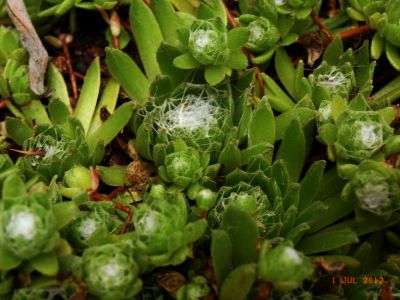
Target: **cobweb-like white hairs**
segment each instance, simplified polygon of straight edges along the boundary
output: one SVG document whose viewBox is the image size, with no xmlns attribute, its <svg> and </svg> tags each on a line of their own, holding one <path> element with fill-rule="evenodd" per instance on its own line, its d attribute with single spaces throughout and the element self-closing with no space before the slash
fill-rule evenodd
<svg viewBox="0 0 400 300">
<path fill-rule="evenodd" d="M 157 132 L 161 131 L 167 135 L 172 140 L 179 138 L 183 139 L 188 143 L 192 145 L 203 146 L 207 147 L 214 138 L 218 131 L 222 120 L 229 114 L 229 111 L 221 105 L 218 92 L 215 93 L 203 88 L 195 93 L 186 89 L 180 97 L 171 97 L 155 108 L 156 113 L 153 120 L 153 129 Z"/>
<path fill-rule="evenodd" d="M 332 93 L 336 93 L 346 91 L 348 86 L 349 86 L 350 80 L 350 75 L 347 75 L 343 74 L 341 70 L 335 66 L 332 66 L 329 72 L 324 74 L 319 74 L 317 78 L 318 83 L 325 87 L 328 91 Z"/>
<path fill-rule="evenodd" d="M 27 141 L 26 145 L 24 145 L 25 150 L 34 152 L 40 150 L 44 151 L 44 155 L 31 155 L 27 158 L 29 158 L 29 163 L 32 167 L 36 167 L 38 164 L 42 164 L 49 165 L 51 160 L 58 157 L 62 156 L 66 150 L 66 146 L 64 141 L 58 139 L 58 136 L 55 138 L 46 135 L 45 136 L 43 132 L 34 138 Z"/>
</svg>

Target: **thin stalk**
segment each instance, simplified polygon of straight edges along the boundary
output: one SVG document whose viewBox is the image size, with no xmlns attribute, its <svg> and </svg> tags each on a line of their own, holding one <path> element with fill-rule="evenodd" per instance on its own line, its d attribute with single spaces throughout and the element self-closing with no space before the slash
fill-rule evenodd
<svg viewBox="0 0 400 300">
<path fill-rule="evenodd" d="M 327 27 L 325 25 L 322 19 L 318 15 L 315 11 L 312 11 L 311 16 L 311 17 L 313 21 L 318 27 L 323 34 L 324 34 L 327 39 L 329 43 L 334 39 L 332 35 L 329 31 Z"/>
<path fill-rule="evenodd" d="M 72 106 L 75 107 L 77 98 L 78 98 L 78 89 L 74 70 L 72 64 L 72 62 L 68 47 L 68 44 L 72 42 L 72 35 L 68 35 L 62 34 L 59 38 L 62 44 L 62 47 L 66 61 L 71 83 L 73 95 L 73 100 Z"/>
<path fill-rule="evenodd" d="M 367 24 L 364 24 L 364 25 L 347 30 L 339 33 L 340 37 L 340 38 L 344 39 L 353 37 L 369 32 L 373 31 L 371 27 Z"/>
<path fill-rule="evenodd" d="M 12 103 L 10 102 L 12 101 L 8 101 L 8 103 L 6 105 L 8 110 L 16 117 L 22 119 L 24 116 L 22 112 Z"/>
</svg>

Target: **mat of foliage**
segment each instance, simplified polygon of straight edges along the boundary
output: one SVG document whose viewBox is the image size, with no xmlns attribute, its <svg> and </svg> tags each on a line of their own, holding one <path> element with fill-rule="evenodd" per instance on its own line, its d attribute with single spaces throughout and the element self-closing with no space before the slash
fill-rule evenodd
<svg viewBox="0 0 400 300">
<path fill-rule="evenodd" d="M 0 0 L 0 299 L 22 300 L 59 299 L 253 300 L 274 299 L 400 299 L 400 109 L 396 101 L 400 98 L 400 0 L 243 0 L 233 1 L 209 0 Z"/>
</svg>

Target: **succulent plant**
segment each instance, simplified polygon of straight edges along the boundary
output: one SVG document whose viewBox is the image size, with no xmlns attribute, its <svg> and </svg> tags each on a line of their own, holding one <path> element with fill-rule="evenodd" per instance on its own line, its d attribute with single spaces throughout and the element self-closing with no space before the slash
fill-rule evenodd
<svg viewBox="0 0 400 300">
<path fill-rule="evenodd" d="M 369 111 L 353 111 L 347 110 L 341 114 L 337 121 L 337 138 L 334 146 L 338 157 L 347 160 L 353 160 L 360 162 L 361 160 L 369 158 L 375 153 L 381 149 L 387 140 L 392 135 L 392 131 L 390 128 L 377 112 Z"/>
<path fill-rule="evenodd" d="M 226 75 L 230 76 L 233 69 L 245 69 L 248 63 L 246 56 L 239 50 L 246 44 L 249 34 L 246 28 L 236 28 L 227 32 L 225 25 L 221 19 L 217 18 L 213 20 L 194 20 L 189 30 L 183 27 L 180 33 L 182 45 L 186 46 L 187 52 L 179 56 L 174 59 L 174 65 L 179 68 L 184 69 L 193 69 L 201 66 L 205 67 L 204 75 L 207 82 L 211 85 L 215 85 L 219 83 L 224 79 Z"/>
<path fill-rule="evenodd" d="M 57 262 L 54 253 L 54 249 L 61 238 L 58 230 L 70 222 L 76 210 L 76 203 L 65 203 L 51 204 L 51 198 L 42 191 L 35 191 L 34 187 L 28 192 L 20 176 L 15 174 L 7 179 L 4 183 L 0 211 L 2 215 L 0 227 L 1 250 L 4 260 L 1 262 L 3 270 L 13 269 L 17 267 L 24 261 L 29 260 L 33 268 L 45 273 L 49 272 L 49 275 L 55 275 L 53 272 L 57 273 Z M 48 271 L 42 269 L 45 263 L 52 264 L 56 264 L 55 270 Z M 43 260 L 43 256 L 49 256 L 49 261 Z"/>
<path fill-rule="evenodd" d="M 358 21 L 365 21 L 369 18 L 368 17 L 377 12 L 383 12 L 384 10 L 384 1 L 378 0 L 369 1 L 361 0 L 349 0 L 349 5 L 346 9 L 347 14 L 352 18 Z"/>
<path fill-rule="evenodd" d="M 193 222 L 188 222 L 188 214 L 185 196 L 179 192 L 167 192 L 165 188 L 161 185 L 153 185 L 143 204 L 141 204 L 135 209 L 133 221 L 135 228 L 135 242 L 139 251 L 144 255 L 148 257 L 150 267 L 155 267 L 169 265 L 174 265 L 182 263 L 190 252 L 190 244 L 200 238 L 206 228 L 207 224 L 204 220 L 200 220 Z"/>
<path fill-rule="evenodd" d="M 0 154 L 0 167 L 0 299 L 150 299 L 175 298 L 182 300 L 214 297 L 222 300 L 271 299 L 393 299 L 399 294 L 400 206 L 400 147 L 398 107 L 400 76 L 379 58 L 384 52 L 392 65 L 399 70 L 399 0 L 354 0 L 325 3 L 315 0 L 180 0 L 9 1 L 0 0 L 0 30 Z M 43 90 L 40 94 L 32 82 L 36 46 L 58 48 L 49 52 L 57 57 L 33 79 L 46 77 Z M 105 39 L 93 45 L 99 57 L 93 60 L 84 77 L 80 75 L 87 59 L 77 60 L 77 56 L 99 36 Z M 97 33 L 81 43 L 90 27 L 82 26 L 80 9 L 86 9 L 85 16 L 95 21 Z M 339 280 L 348 274 L 360 283 L 368 277 L 368 284 L 347 285 Z M 11 4 L 26 5 L 29 13 L 21 17 Z M 54 34 L 53 25 L 69 34 L 56 37 L 42 34 Z M 82 58 L 92 57 L 91 51 L 85 51 Z M 26 40 L 35 35 L 33 46 Z M 48 43 L 43 46 L 39 40 L 43 37 Z M 103 45 L 107 45 L 103 64 Z M 102 20 L 106 26 L 96 26 Z"/>
<path fill-rule="evenodd" d="M 77 214 L 72 222 L 65 228 L 65 234 L 67 239 L 76 249 L 81 250 L 96 245 L 100 245 L 111 240 L 111 235 L 116 234 L 123 223 L 114 215 L 109 212 L 114 212 L 114 209 L 110 209 L 107 207 L 107 203 L 102 204 L 100 203 L 92 203 L 90 202 L 85 205 L 91 210 L 81 211 Z"/>
<path fill-rule="evenodd" d="M 202 85 L 190 84 L 186 83 L 172 91 L 170 96 L 156 100 L 136 113 L 134 126 L 137 137 L 135 144 L 137 150 L 142 157 L 155 161 L 156 165 L 163 163 L 163 157 L 169 144 L 178 140 L 182 140 L 190 147 L 198 148 L 200 150 L 212 152 L 217 151 L 221 148 L 224 137 L 224 131 L 229 129 L 231 125 L 231 115 L 229 112 L 230 101 L 227 91 L 219 90 Z"/>
<path fill-rule="evenodd" d="M 160 177 L 166 182 L 171 182 L 183 189 L 196 182 L 202 177 L 203 170 L 208 166 L 209 159 L 209 155 L 202 155 L 194 148 L 187 147 L 185 143 L 181 141 L 176 141 L 174 144 L 174 152 L 167 154 L 164 161 L 163 165 L 158 168 Z"/>
<path fill-rule="evenodd" d="M 399 174 L 397 169 L 390 168 L 385 164 L 372 161 L 363 161 L 359 166 L 354 176 L 346 185 L 343 190 L 343 196 L 345 200 L 354 202 L 363 210 L 379 216 L 385 216 L 390 215 L 396 210 L 400 209 L 400 206 L 398 202 L 400 190 L 399 181 Z"/>
<path fill-rule="evenodd" d="M 285 15 L 290 15 L 295 17 L 301 19 L 308 17 L 312 10 L 317 4 L 318 1 L 314 0 L 257 0 L 255 7 L 260 9 L 269 11 L 274 10 L 279 13 Z"/>
<path fill-rule="evenodd" d="M 142 281 L 138 278 L 139 270 L 138 266 L 134 259 L 128 246 L 124 244 L 108 244 L 103 246 L 92 247 L 84 251 L 82 258 L 83 279 L 87 285 L 90 294 L 97 296 L 101 299 L 129 299 L 139 292 L 142 286 Z"/>
<path fill-rule="evenodd" d="M 377 30 L 372 40 L 371 49 L 372 58 L 379 59 L 384 51 L 387 58 L 391 64 L 396 70 L 400 70 L 400 65 L 397 59 L 399 55 L 400 39 L 398 34 L 399 24 L 398 26 L 399 6 L 399 0 L 392 0 L 384 3 L 384 12 L 380 9 L 369 16 L 369 23 L 372 28 Z"/>
<path fill-rule="evenodd" d="M 275 247 L 271 250 L 268 242 L 264 242 L 260 255 L 259 265 L 260 271 L 260 277 L 264 280 L 273 283 L 274 287 L 278 290 L 286 291 L 295 289 L 301 285 L 304 279 L 306 279 L 312 274 L 314 269 L 310 259 L 294 249 L 293 247 L 286 245 L 280 245 Z"/>
</svg>

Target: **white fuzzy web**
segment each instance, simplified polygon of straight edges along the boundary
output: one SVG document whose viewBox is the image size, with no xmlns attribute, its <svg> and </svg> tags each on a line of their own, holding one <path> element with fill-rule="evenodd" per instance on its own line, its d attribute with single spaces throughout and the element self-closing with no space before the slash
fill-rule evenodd
<svg viewBox="0 0 400 300">
<path fill-rule="evenodd" d="M 45 154 L 35 155 L 29 155 L 29 163 L 32 167 L 36 167 L 39 164 L 50 165 L 50 160 L 54 157 L 58 157 L 62 156 L 65 152 L 65 141 L 59 139 L 58 133 L 55 132 L 56 137 L 46 136 L 44 131 L 34 138 L 29 140 L 25 148 L 26 151 L 34 152 L 42 150 Z M 57 142 L 54 145 L 54 140 Z"/>
<path fill-rule="evenodd" d="M 340 92 L 349 80 L 351 75 L 347 74 L 343 74 L 336 66 L 333 66 L 329 72 L 330 73 L 322 74 L 318 75 L 317 80 L 319 83 L 333 93 Z"/>
<path fill-rule="evenodd" d="M 218 92 L 215 94 L 203 89 L 198 93 L 191 93 L 186 89 L 181 98 L 177 98 L 171 97 L 155 108 L 151 113 L 153 116 L 152 124 L 154 132 L 162 131 L 172 139 L 182 138 L 190 144 L 201 146 L 208 145 L 220 124 L 229 111 L 221 106 Z"/>
</svg>

